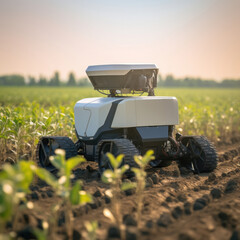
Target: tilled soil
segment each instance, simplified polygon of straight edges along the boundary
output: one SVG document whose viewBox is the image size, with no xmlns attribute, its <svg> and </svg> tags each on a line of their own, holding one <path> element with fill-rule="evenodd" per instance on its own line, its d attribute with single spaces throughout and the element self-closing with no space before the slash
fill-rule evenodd
<svg viewBox="0 0 240 240">
<path fill-rule="evenodd" d="M 240 147 L 238 143 L 230 147 L 221 147 L 218 152 L 219 158 L 218 168 L 213 173 L 194 174 L 186 169 L 178 169 L 177 163 L 165 168 L 148 168 L 147 187 L 144 193 L 144 204 L 140 229 L 138 230 L 136 226 L 136 196 L 133 191 L 128 191 L 122 195 L 119 201 L 122 207 L 122 216 L 125 228 L 125 238 L 129 240 L 140 239 L 177 239 L 181 240 L 204 239 L 240 239 Z M 82 233 L 85 229 L 84 222 L 88 221 L 97 220 L 99 224 L 98 235 L 98 239 L 119 239 L 119 229 L 114 226 L 103 214 L 103 208 L 111 208 L 110 199 L 105 195 L 105 191 L 109 186 L 102 183 L 97 170 L 97 164 L 93 162 L 88 162 L 83 164 L 74 171 L 75 179 L 82 179 L 84 184 L 84 189 L 94 196 L 94 203 L 73 209 L 74 219 L 74 239 L 82 239 Z M 51 188 L 41 181 L 36 179 L 35 184 L 31 187 L 32 192 L 28 197 L 34 204 L 34 209 L 27 211 L 21 221 L 23 231 L 19 231 L 18 235 L 26 238 L 28 230 L 34 227 L 41 227 L 42 220 L 47 220 L 51 214 L 51 208 L 58 200 Z M 58 221 L 58 231 L 56 234 L 56 239 L 66 239 L 64 224 L 64 218 L 60 217 Z M 131 181 L 135 181 L 132 177 Z"/>
</svg>

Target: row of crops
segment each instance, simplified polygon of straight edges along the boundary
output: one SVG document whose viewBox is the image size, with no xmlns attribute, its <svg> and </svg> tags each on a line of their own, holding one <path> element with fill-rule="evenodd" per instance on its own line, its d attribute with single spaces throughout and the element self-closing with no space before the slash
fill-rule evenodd
<svg viewBox="0 0 240 240">
<path fill-rule="evenodd" d="M 0 90 L 0 161 L 16 162 L 19 159 L 34 159 L 35 155 L 35 149 L 39 138 L 44 135 L 57 135 L 68 136 L 76 140 L 74 125 L 74 115 L 73 111 L 74 105 L 78 100 L 88 97 L 102 96 L 91 88 L 28 88 L 2 87 Z M 176 127 L 178 131 L 186 135 L 205 135 L 216 144 L 225 143 L 231 143 L 240 136 L 240 120 L 239 116 L 240 110 L 240 91 L 235 89 L 180 89 L 156 89 L 156 95 L 169 96 L 176 96 L 179 103 L 180 124 Z"/>
</svg>

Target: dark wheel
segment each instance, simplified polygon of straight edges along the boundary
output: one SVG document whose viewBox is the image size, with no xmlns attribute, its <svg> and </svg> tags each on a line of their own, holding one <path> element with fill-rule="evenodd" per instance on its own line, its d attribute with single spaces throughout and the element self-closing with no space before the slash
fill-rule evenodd
<svg viewBox="0 0 240 240">
<path fill-rule="evenodd" d="M 167 141 L 162 145 L 162 154 L 157 158 L 154 160 L 150 161 L 150 166 L 155 167 L 167 167 L 171 165 L 173 161 L 173 159 L 175 159 L 179 152 L 179 146 L 177 142 L 171 137 L 169 137 Z"/>
<path fill-rule="evenodd" d="M 77 150 L 74 144 L 70 138 L 66 137 L 61 137 L 56 136 L 52 137 L 42 137 L 39 141 L 37 146 L 36 157 L 37 160 L 39 165 L 44 168 L 51 172 L 57 169 L 51 164 L 49 157 L 55 155 L 55 150 L 57 149 L 61 149 L 65 150 L 66 155 L 66 159 L 68 159 L 77 155 Z"/>
<path fill-rule="evenodd" d="M 104 140 L 100 142 L 99 142 L 98 146 L 99 146 L 97 154 L 97 159 L 99 166 L 99 170 L 101 174 L 107 169 L 111 169 L 112 167 L 108 158 L 107 155 L 108 152 L 112 153 L 115 157 L 119 155 L 120 154 L 124 154 L 122 165 L 127 164 L 131 167 L 138 167 L 134 160 L 134 155 L 139 155 L 139 152 L 135 146 L 130 140 L 126 139 L 110 139 L 108 140 Z"/>
<path fill-rule="evenodd" d="M 214 147 L 212 143 L 208 141 L 207 137 L 201 136 L 192 136 L 190 137 L 184 137 L 181 139 L 181 143 L 187 148 L 187 155 L 182 159 L 180 164 L 189 168 L 192 167 L 193 171 L 197 173 L 206 172 L 210 172 L 214 170 L 217 166 L 218 160 L 218 156 Z"/>
</svg>

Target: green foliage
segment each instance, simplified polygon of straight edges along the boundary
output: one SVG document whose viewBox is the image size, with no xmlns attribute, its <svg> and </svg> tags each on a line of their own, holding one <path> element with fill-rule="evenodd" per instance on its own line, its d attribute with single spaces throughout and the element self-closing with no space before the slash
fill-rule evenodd
<svg viewBox="0 0 240 240">
<path fill-rule="evenodd" d="M 19 161 L 17 165 L 4 164 L 0 173 L 0 229 L 4 229 L 7 221 L 12 219 L 14 228 L 16 227 L 19 208 L 19 202 L 26 202 L 26 194 L 30 193 L 29 187 L 33 179 L 34 174 L 33 171 L 36 167 L 34 163 L 30 161 L 29 162 L 25 161 Z M 33 203 L 28 202 L 25 207 L 33 207 Z"/>
<path fill-rule="evenodd" d="M 72 221 L 73 217 L 72 216 L 72 207 L 86 204 L 92 202 L 92 198 L 91 195 L 81 189 L 81 182 L 77 181 L 73 186 L 71 185 L 72 171 L 76 166 L 85 161 L 84 157 L 74 157 L 67 160 L 65 158 L 65 151 L 60 149 L 55 150 L 56 156 L 51 157 L 50 160 L 51 162 L 58 170 L 59 179 L 57 179 L 45 169 L 36 169 L 35 172 L 38 176 L 40 178 L 45 181 L 51 186 L 52 186 L 55 191 L 55 193 L 59 196 L 61 200 L 54 206 L 53 211 L 53 216 L 57 215 L 61 206 L 64 210 L 66 221 L 66 231 L 70 240 L 72 237 L 72 228 L 73 230 Z M 53 230 L 56 226 L 57 216 L 52 220 L 53 223 L 51 227 L 49 235 L 51 235 Z"/>
<path fill-rule="evenodd" d="M 57 217 L 56 218 L 61 206 L 64 210 L 66 219 L 66 230 L 70 239 L 72 236 L 72 207 L 82 205 L 92 201 L 91 195 L 81 189 L 81 182 L 78 181 L 71 187 L 72 170 L 85 160 L 81 157 L 77 157 L 66 160 L 64 151 L 58 149 L 56 151 L 57 155 L 51 159 L 52 164 L 59 170 L 59 180 L 53 175 L 43 168 L 38 168 L 33 161 L 18 161 L 16 165 L 4 164 L 0 173 L 0 229 L 4 230 L 7 221 L 12 219 L 13 223 L 13 229 L 16 229 L 17 218 L 20 207 L 20 202 L 26 202 L 25 206 L 31 210 L 34 206 L 32 202 L 27 202 L 26 199 L 26 194 L 30 193 L 29 187 L 33 180 L 35 174 L 51 186 L 60 198 L 58 202 L 53 208 L 52 216 L 53 220 L 49 221 L 51 228 L 48 228 L 49 224 L 44 222 L 43 230 L 35 229 L 34 233 L 38 239 L 45 239 L 49 237 L 51 238 L 56 225 Z M 0 236 L 8 238 L 9 236 L 5 234 Z"/>
<path fill-rule="evenodd" d="M 135 174 L 137 181 L 136 185 L 137 211 L 137 216 L 138 228 L 140 225 L 141 217 L 142 213 L 143 203 L 143 193 L 145 188 L 146 182 L 146 175 L 145 168 L 148 164 L 150 161 L 154 159 L 153 153 L 155 153 L 151 150 L 148 150 L 146 154 L 143 156 L 135 156 L 134 159 L 137 164 L 138 164 L 139 168 L 132 168 L 132 170 Z"/>
<path fill-rule="evenodd" d="M 85 235 L 83 235 L 86 240 L 96 240 L 97 238 L 98 222 L 96 221 L 89 222 L 89 221 L 85 223 L 86 232 L 82 233 Z"/>
<path fill-rule="evenodd" d="M 16 162 L 18 158 L 27 159 L 32 159 L 35 155 L 36 144 L 40 136 L 47 135 L 55 135 L 68 136 L 76 140 L 74 128 L 74 105 L 79 99 L 89 97 L 97 97 L 102 95 L 90 88 L 36 88 L 34 87 L 30 88 L 0 87 L 0 161 L 9 160 Z M 230 142 L 232 138 L 238 138 L 240 135 L 240 120 L 239 116 L 240 110 L 240 91 L 237 89 L 190 89 L 156 89 L 155 93 L 159 96 L 176 96 L 179 103 L 179 123 L 176 127 L 178 131 L 185 135 L 205 135 L 216 144 L 220 141 L 225 141 Z"/>
<path fill-rule="evenodd" d="M 111 189 L 107 190 L 106 193 L 111 199 L 112 209 L 106 209 L 106 207 L 103 211 L 103 214 L 108 218 L 115 224 L 116 224 L 121 227 L 122 221 L 121 207 L 118 200 L 120 196 L 121 191 L 125 191 L 135 187 L 135 185 L 134 184 L 126 183 L 122 183 L 122 178 L 124 174 L 128 169 L 129 171 L 129 167 L 130 166 L 126 165 L 121 166 L 123 159 L 124 155 L 120 154 L 119 156 L 115 157 L 110 153 L 107 153 L 112 169 L 108 169 L 103 172 L 102 176 L 102 180 L 103 182 L 111 185 Z"/>
<path fill-rule="evenodd" d="M 86 160 L 82 157 L 74 157 L 67 160 L 65 158 L 65 153 L 62 149 L 57 149 L 56 152 L 57 156 L 51 157 L 50 161 L 58 170 L 59 180 L 46 170 L 42 168 L 37 168 L 35 171 L 38 177 L 45 181 L 51 186 L 52 186 L 56 193 L 58 195 L 64 199 L 64 201 L 69 201 L 73 205 L 78 205 L 85 204 L 92 201 L 92 200 L 91 196 L 84 191 L 81 191 L 81 182 L 77 181 L 73 187 L 71 185 L 72 171 L 76 166 L 85 161 Z"/>
</svg>

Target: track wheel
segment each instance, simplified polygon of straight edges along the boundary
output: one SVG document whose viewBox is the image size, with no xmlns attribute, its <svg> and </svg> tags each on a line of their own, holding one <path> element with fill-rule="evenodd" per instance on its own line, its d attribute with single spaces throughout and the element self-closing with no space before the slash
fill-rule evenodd
<svg viewBox="0 0 240 240">
<path fill-rule="evenodd" d="M 134 155 L 139 155 L 139 152 L 135 146 L 130 140 L 126 139 L 110 139 L 108 140 L 103 140 L 98 144 L 99 148 L 98 156 L 99 170 L 101 174 L 107 169 L 112 169 L 112 167 L 109 160 L 107 156 L 107 153 L 112 153 L 115 157 L 119 155 L 120 154 L 124 154 L 122 165 L 127 164 L 131 167 L 138 167 L 134 160 Z"/>
<path fill-rule="evenodd" d="M 187 147 L 187 155 L 182 159 L 181 164 L 182 165 L 188 167 L 192 166 L 193 170 L 197 173 L 206 172 L 210 172 L 214 170 L 217 166 L 218 161 L 218 157 L 215 149 L 213 145 L 209 142 L 207 138 L 203 136 L 191 136 L 187 137 L 182 137 L 181 141 L 184 146 Z"/>
<path fill-rule="evenodd" d="M 53 137 L 42 137 L 39 141 L 37 146 L 36 157 L 37 160 L 39 165 L 44 168 L 51 172 L 55 170 L 57 169 L 51 164 L 51 163 L 49 159 L 50 157 L 55 155 L 55 150 L 57 149 L 61 149 L 65 150 L 66 155 L 66 159 L 68 159 L 77 155 L 77 150 L 74 144 L 70 138 L 66 137 L 61 137 L 55 136 Z"/>
</svg>

